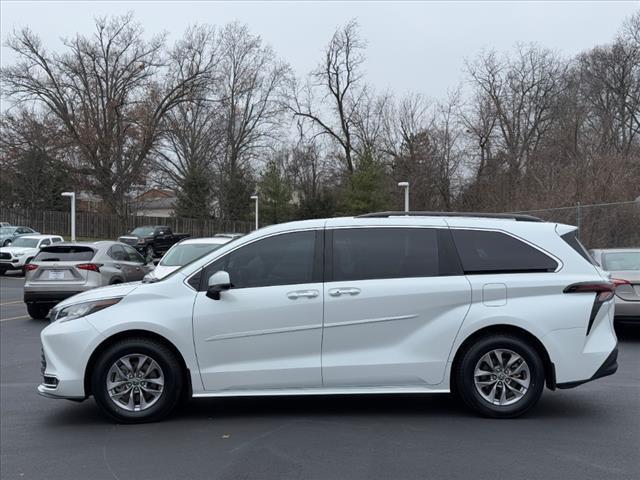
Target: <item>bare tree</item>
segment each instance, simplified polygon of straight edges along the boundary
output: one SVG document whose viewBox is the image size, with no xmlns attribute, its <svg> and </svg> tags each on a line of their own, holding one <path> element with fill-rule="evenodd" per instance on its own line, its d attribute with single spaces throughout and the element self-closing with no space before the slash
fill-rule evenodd
<svg viewBox="0 0 640 480">
<path fill-rule="evenodd" d="M 318 130 L 320 134 L 327 135 L 340 146 L 346 171 L 351 174 L 354 170 L 354 153 L 357 148 L 355 144 L 354 133 L 358 109 L 367 89 L 363 84 L 363 73 L 361 68 L 365 58 L 363 53 L 366 45 L 359 35 L 357 22 L 353 20 L 335 32 L 326 49 L 323 61 L 311 75 L 308 84 L 294 92 L 289 107 L 294 115 L 310 120 Z"/>
<path fill-rule="evenodd" d="M 67 51 L 63 53 L 49 53 L 36 35 L 26 28 L 11 34 L 6 44 L 19 58 L 17 63 L 2 70 L 0 76 L 3 86 L 3 92 L 17 102 L 32 102 L 54 114 L 63 124 L 67 135 L 77 147 L 82 160 L 84 173 L 92 178 L 94 188 L 112 211 L 122 214 L 126 211 L 126 197 L 133 185 L 143 181 L 149 162 L 149 153 L 157 139 L 160 124 L 169 111 L 186 100 L 206 82 L 211 59 L 201 56 L 202 46 L 197 42 L 202 38 L 192 31 L 177 44 L 175 49 L 168 57 L 164 51 L 165 39 L 163 35 L 145 41 L 141 26 L 134 22 L 131 15 L 121 17 L 96 19 L 96 32 L 90 37 L 80 35 L 64 41 Z"/>
<path fill-rule="evenodd" d="M 250 33 L 246 25 L 233 23 L 224 27 L 220 34 L 218 47 L 219 61 L 217 65 L 212 100 L 216 102 L 221 123 L 225 127 L 222 141 L 223 151 L 217 162 L 218 185 L 217 192 L 221 215 L 226 219 L 242 218 L 249 208 L 248 195 L 253 187 L 251 179 L 252 164 L 271 142 L 278 139 L 284 111 L 281 95 L 291 73 L 288 65 L 279 60 L 271 48 L 263 43 L 261 38 Z"/>
</svg>

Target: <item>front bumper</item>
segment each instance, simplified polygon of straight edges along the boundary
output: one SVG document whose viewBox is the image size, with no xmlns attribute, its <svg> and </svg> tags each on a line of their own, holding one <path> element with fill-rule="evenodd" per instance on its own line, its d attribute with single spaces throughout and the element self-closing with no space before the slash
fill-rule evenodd
<svg viewBox="0 0 640 480">
<path fill-rule="evenodd" d="M 23 268 L 24 266 L 24 260 L 20 258 L 13 258 L 10 260 L 0 260 L 0 268 L 4 269 L 5 270 L 19 270 Z"/>
<path fill-rule="evenodd" d="M 42 368 L 43 382 L 37 388 L 39 394 L 51 398 L 61 398 L 75 400 L 81 400 L 86 398 L 84 380 L 86 368 L 91 354 L 104 338 L 100 332 L 83 317 L 65 322 L 55 322 L 46 327 L 41 333 L 42 351 L 43 351 Z"/>
<path fill-rule="evenodd" d="M 616 347 L 610 354 L 591 378 L 584 380 L 571 382 L 559 383 L 555 385 L 559 389 L 567 389 L 574 388 L 585 383 L 607 376 L 612 375 L 617 371 L 618 367 L 617 359 L 618 355 L 618 348 Z"/>
</svg>

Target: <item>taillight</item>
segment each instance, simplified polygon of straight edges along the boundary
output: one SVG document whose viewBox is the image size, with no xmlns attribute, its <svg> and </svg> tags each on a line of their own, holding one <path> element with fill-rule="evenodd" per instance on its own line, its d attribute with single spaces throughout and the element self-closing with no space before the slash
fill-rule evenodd
<svg viewBox="0 0 640 480">
<path fill-rule="evenodd" d="M 604 302 L 613 298 L 616 285 L 612 282 L 585 282 L 581 283 L 576 283 L 568 286 L 562 291 L 565 293 L 596 293 L 596 299 L 601 302 Z"/>
<path fill-rule="evenodd" d="M 90 271 L 99 272 L 100 272 L 99 267 L 100 269 L 101 264 L 87 263 L 85 264 L 79 264 L 75 266 L 77 269 Z"/>
<path fill-rule="evenodd" d="M 27 271 L 32 271 L 38 268 L 38 266 L 34 264 L 29 263 L 29 264 L 24 265 L 24 270 Z"/>
<path fill-rule="evenodd" d="M 623 279 L 611 278 L 611 281 L 614 285 L 614 289 L 622 285 L 631 285 L 631 282 L 628 281 Z"/>
<path fill-rule="evenodd" d="M 596 294 L 589 320 L 586 334 L 589 334 L 599 310 L 604 302 L 611 300 L 614 296 L 616 286 L 614 282 L 580 282 L 568 286 L 562 291 L 565 293 L 594 293 Z"/>
</svg>

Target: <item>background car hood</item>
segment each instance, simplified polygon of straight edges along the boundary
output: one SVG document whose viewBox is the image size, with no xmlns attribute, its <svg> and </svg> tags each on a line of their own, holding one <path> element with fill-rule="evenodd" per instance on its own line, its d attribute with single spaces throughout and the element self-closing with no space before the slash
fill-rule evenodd
<svg viewBox="0 0 640 480">
<path fill-rule="evenodd" d="M 157 279 L 161 279 L 180 268 L 182 267 L 178 266 L 164 266 L 160 264 L 155 267 L 155 269 L 149 274 Z"/>
<path fill-rule="evenodd" d="M 77 294 L 57 304 L 56 308 L 83 302 L 116 297 L 123 297 L 127 295 L 137 288 L 140 284 L 140 282 L 136 282 L 134 283 L 120 284 L 102 287 Z"/>
<path fill-rule="evenodd" d="M 0 248 L 0 252 L 8 252 L 13 254 L 20 253 L 28 253 L 36 250 L 38 250 L 34 248 L 20 247 L 14 247 L 10 246 L 8 247 L 4 247 Z"/>
</svg>

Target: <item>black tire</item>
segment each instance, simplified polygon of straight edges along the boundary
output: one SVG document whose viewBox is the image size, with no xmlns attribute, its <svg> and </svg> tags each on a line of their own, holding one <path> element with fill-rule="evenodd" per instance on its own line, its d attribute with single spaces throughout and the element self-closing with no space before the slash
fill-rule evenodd
<svg viewBox="0 0 640 480">
<path fill-rule="evenodd" d="M 29 314 L 32 318 L 37 320 L 41 320 L 46 318 L 50 309 L 50 305 L 31 303 L 27 303 L 27 310 Z"/>
<path fill-rule="evenodd" d="M 538 402 L 544 388 L 545 382 L 544 364 L 535 348 L 526 341 L 516 335 L 506 334 L 492 334 L 480 338 L 462 352 L 457 362 L 452 380 L 452 389 L 463 401 L 467 406 L 484 416 L 495 418 L 513 418 L 524 414 Z M 495 349 L 509 350 L 520 356 L 527 364 L 529 371 L 529 386 L 525 394 L 514 403 L 509 405 L 496 405 L 485 399 L 477 389 L 474 380 L 474 372 L 477 364 L 485 355 Z M 481 381 L 486 377 L 480 377 Z"/>
<path fill-rule="evenodd" d="M 0 276 L 2 276 L 6 273 L 7 269 L 3 268 L 0 268 Z"/>
<path fill-rule="evenodd" d="M 180 361 L 169 347 L 162 343 L 152 339 L 136 337 L 119 341 L 106 349 L 97 360 L 91 372 L 91 389 L 96 403 L 107 416 L 120 423 L 141 423 L 152 422 L 161 420 L 170 414 L 179 402 L 184 389 L 185 381 Z M 106 384 L 108 372 L 116 361 L 124 356 L 133 354 L 142 354 L 154 360 L 161 367 L 164 377 L 164 388 L 157 401 L 146 409 L 134 412 L 122 408 L 114 403 L 107 392 Z"/>
</svg>

